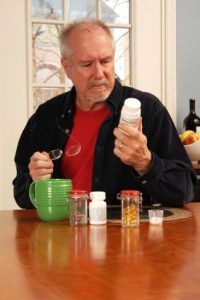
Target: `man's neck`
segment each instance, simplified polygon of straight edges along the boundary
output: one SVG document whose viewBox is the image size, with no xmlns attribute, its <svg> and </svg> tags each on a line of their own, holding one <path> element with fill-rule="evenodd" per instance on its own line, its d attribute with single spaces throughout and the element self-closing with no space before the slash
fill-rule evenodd
<svg viewBox="0 0 200 300">
<path fill-rule="evenodd" d="M 76 103 L 79 108 L 84 111 L 98 110 L 105 106 L 106 105 L 106 101 L 95 102 L 91 101 L 86 101 L 83 103 L 84 102 L 77 100 L 79 99 L 76 99 Z"/>
</svg>

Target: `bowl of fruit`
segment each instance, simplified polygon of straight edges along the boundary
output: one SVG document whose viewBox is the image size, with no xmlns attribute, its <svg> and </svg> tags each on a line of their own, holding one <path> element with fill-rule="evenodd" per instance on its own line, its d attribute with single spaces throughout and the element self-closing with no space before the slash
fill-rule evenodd
<svg viewBox="0 0 200 300">
<path fill-rule="evenodd" d="M 181 140 L 188 155 L 188 156 L 192 162 L 195 162 L 200 161 L 200 133 L 197 133 L 191 130 L 187 130 L 180 134 L 179 136 Z"/>
</svg>

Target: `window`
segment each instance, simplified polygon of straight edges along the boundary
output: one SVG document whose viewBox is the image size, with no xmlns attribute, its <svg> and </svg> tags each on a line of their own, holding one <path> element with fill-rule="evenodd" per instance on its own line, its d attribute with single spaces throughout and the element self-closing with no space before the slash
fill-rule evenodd
<svg viewBox="0 0 200 300">
<path fill-rule="evenodd" d="M 29 94 L 30 101 L 29 113 L 32 113 L 41 103 L 54 96 L 70 89 L 72 84 L 62 70 L 60 62 L 60 53 L 58 37 L 61 27 L 66 23 L 79 18 L 95 18 L 103 20 L 112 30 L 116 43 L 115 67 L 116 75 L 122 83 L 128 85 L 132 84 L 130 66 L 132 61 L 130 47 L 132 43 L 131 38 L 132 23 L 131 6 L 132 1 L 124 0 L 36 0 L 28 0 L 28 9 L 29 33 L 28 37 L 29 47 L 29 85 L 30 89 Z"/>
</svg>

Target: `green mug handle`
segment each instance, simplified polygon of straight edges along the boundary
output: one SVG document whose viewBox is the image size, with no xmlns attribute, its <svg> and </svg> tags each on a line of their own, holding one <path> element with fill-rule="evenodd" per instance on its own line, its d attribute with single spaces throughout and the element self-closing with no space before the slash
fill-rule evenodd
<svg viewBox="0 0 200 300">
<path fill-rule="evenodd" d="M 35 189 L 36 181 L 34 181 L 30 184 L 29 191 L 29 197 L 31 201 L 35 208 L 36 207 L 37 209 L 37 205 L 35 195 Z"/>
</svg>

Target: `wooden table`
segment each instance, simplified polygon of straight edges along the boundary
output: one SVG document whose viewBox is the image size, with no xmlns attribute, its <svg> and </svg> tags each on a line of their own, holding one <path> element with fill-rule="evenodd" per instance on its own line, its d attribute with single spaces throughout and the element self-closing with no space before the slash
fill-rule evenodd
<svg viewBox="0 0 200 300">
<path fill-rule="evenodd" d="M 140 224 L 140 229 L 123 229 L 120 225 L 112 224 L 97 226 L 70 227 L 67 222 L 45 223 L 38 220 L 35 210 L 0 211 L 0 300 L 18 299 L 22 300 L 37 299 L 74 299 L 115 300 L 137 299 L 141 300 L 150 299 L 169 300 L 200 299 L 200 203 L 192 203 L 186 206 L 193 212 L 193 217 L 178 221 L 166 222 L 161 226 L 150 225 L 146 223 Z"/>
</svg>

